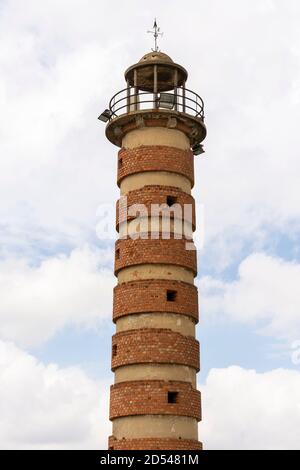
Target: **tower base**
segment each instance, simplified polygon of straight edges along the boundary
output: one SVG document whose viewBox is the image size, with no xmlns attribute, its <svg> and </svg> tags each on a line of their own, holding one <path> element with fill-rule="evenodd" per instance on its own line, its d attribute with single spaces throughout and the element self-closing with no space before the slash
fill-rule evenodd
<svg viewBox="0 0 300 470">
<path fill-rule="evenodd" d="M 202 443 L 198 441 L 194 440 L 175 439 L 169 438 L 151 438 L 129 439 L 124 439 L 120 440 L 116 439 L 111 435 L 109 438 L 109 450 L 202 450 Z"/>
</svg>

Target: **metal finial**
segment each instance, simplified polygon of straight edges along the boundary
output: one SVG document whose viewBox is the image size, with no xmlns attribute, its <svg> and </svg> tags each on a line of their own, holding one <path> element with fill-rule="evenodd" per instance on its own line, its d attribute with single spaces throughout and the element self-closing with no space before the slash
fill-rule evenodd
<svg viewBox="0 0 300 470">
<path fill-rule="evenodd" d="M 163 36 L 163 32 L 160 32 L 160 27 L 157 26 L 157 22 L 155 17 L 153 28 L 153 30 L 148 30 L 147 33 L 149 33 L 153 34 L 154 38 L 154 45 L 155 45 L 154 49 L 151 50 L 157 52 L 159 51 L 158 44 L 158 38 L 159 36 Z"/>
</svg>

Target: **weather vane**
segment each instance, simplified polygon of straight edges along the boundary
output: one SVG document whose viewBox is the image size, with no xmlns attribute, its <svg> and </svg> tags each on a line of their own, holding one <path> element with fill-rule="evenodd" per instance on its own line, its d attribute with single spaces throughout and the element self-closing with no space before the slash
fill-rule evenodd
<svg viewBox="0 0 300 470">
<path fill-rule="evenodd" d="M 159 50 L 157 41 L 159 36 L 163 36 L 163 32 L 160 32 L 160 27 L 157 26 L 156 18 L 155 17 L 153 28 L 153 30 L 149 30 L 146 32 L 153 34 L 154 38 L 155 48 L 151 50 L 156 52 L 160 51 Z"/>
</svg>

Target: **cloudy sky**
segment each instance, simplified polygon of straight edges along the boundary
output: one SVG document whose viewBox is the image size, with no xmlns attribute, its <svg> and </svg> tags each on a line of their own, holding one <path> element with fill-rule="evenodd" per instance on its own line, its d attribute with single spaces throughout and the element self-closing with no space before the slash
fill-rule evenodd
<svg viewBox="0 0 300 470">
<path fill-rule="evenodd" d="M 0 447 L 5 448 L 105 448 L 110 428 L 108 420 L 108 388 L 113 379 L 110 370 L 110 349 L 113 276 L 113 240 L 98 239 L 96 229 L 101 205 L 114 203 L 118 196 L 116 184 L 116 149 L 104 139 L 104 127 L 96 118 L 115 92 L 124 87 L 123 71 L 152 48 L 152 38 L 146 34 L 156 15 L 164 33 L 160 48 L 189 70 L 189 86 L 205 99 L 208 132 L 204 156 L 197 157 L 194 196 L 199 206 L 203 204 L 205 243 L 199 254 L 198 282 L 201 298 L 201 322 L 198 329 L 202 366 L 199 382 L 203 395 L 203 422 L 200 426 L 200 436 L 207 449 L 299 449 L 300 405 L 300 235 L 300 134 L 300 3 L 296 0 L 187 0 L 142 1 L 60 0 L 0 0 L 0 237 Z"/>
</svg>

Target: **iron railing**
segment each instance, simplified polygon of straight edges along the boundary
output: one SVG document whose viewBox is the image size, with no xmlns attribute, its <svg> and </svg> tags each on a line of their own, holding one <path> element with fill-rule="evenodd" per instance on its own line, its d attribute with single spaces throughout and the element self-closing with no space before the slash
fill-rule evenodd
<svg viewBox="0 0 300 470">
<path fill-rule="evenodd" d="M 178 87 L 170 92 L 154 93 L 141 91 L 134 87 L 130 87 L 122 90 L 115 94 L 111 99 L 109 104 L 109 108 L 111 116 L 110 119 L 126 114 L 133 111 L 152 109 L 165 109 L 174 110 L 192 115 L 194 117 L 204 120 L 204 103 L 201 97 L 194 92 L 186 88 Z"/>
</svg>

